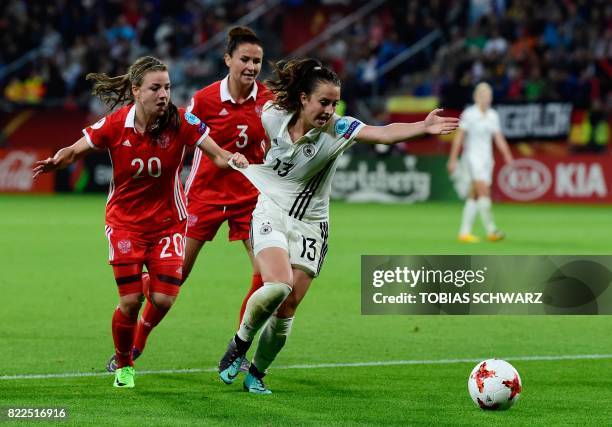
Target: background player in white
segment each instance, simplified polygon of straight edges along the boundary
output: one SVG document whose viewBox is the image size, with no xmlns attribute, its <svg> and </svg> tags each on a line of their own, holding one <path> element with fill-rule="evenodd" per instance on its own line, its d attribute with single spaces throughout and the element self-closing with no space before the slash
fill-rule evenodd
<svg viewBox="0 0 612 427">
<path fill-rule="evenodd" d="M 492 91 L 489 84 L 482 82 L 477 85 L 474 91 L 474 100 L 475 104 L 465 109 L 461 116 L 458 130 L 452 144 L 448 166 L 449 174 L 454 174 L 458 166 L 457 160 L 460 149 L 463 143 L 463 150 L 461 163 L 469 175 L 470 183 L 469 195 L 464 206 L 460 231 L 458 237 L 460 241 L 471 243 L 480 241 L 478 237 L 472 234 L 472 229 L 476 214 L 479 212 L 487 234 L 487 239 L 491 241 L 498 241 L 505 237 L 504 233 L 497 229 L 491 210 L 490 189 L 494 162 L 492 144 L 492 139 L 503 156 L 506 163 L 512 162 L 513 158 L 507 142 L 501 131 L 499 117 L 496 111 L 491 107 L 492 99 Z"/>
<path fill-rule="evenodd" d="M 275 64 L 276 79 L 266 83 L 277 99 L 266 103 L 261 121 L 272 144 L 263 165 L 253 165 L 248 169 L 241 170 L 260 192 L 251 227 L 252 246 L 265 284 L 249 298 L 241 325 L 219 364 L 220 377 L 227 384 L 232 383 L 238 374 L 242 362 L 258 330 L 266 324 L 260 336 L 255 354 L 243 386 L 252 393 L 265 394 L 272 393 L 263 385 L 262 378 L 266 370 L 284 345 L 290 331 L 295 312 L 314 278 L 319 274 L 327 249 L 329 198 L 331 183 L 340 155 L 356 142 L 394 144 L 422 133 L 445 134 L 456 130 L 458 119 L 438 117 L 441 110 L 433 110 L 424 121 L 415 123 L 395 123 L 385 126 L 368 126 L 351 117 L 339 117 L 334 113 L 340 98 L 340 80 L 336 74 L 313 59 L 296 59 Z"/>
</svg>

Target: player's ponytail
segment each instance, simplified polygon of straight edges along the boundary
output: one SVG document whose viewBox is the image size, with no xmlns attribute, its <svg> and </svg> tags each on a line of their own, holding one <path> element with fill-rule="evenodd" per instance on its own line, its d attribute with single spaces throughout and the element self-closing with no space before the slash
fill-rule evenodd
<svg viewBox="0 0 612 427">
<path fill-rule="evenodd" d="M 156 58 L 149 56 L 138 58 L 129 68 L 127 74 L 111 77 L 104 73 L 90 73 L 86 75 L 86 79 L 94 81 L 92 92 L 93 95 L 99 97 L 108 107 L 109 112 L 116 107 L 135 101 L 131 89 L 132 85 L 140 87 L 142 84 L 144 76 L 147 72 L 156 71 L 168 71 L 167 66 L 163 62 Z M 168 107 L 163 115 L 159 117 L 156 121 L 147 131 L 153 136 L 159 136 L 167 127 L 176 132 L 180 125 L 180 119 L 177 107 L 170 101 Z"/>
<path fill-rule="evenodd" d="M 225 53 L 231 57 L 233 53 L 241 44 L 246 43 L 255 44 L 263 48 L 262 43 L 253 30 L 248 27 L 241 27 L 240 26 L 231 28 L 228 34 L 228 39 Z"/>
<path fill-rule="evenodd" d="M 266 85 L 276 96 L 274 103 L 280 108 L 290 112 L 299 112 L 302 107 L 300 100 L 300 96 L 303 91 L 308 96 L 315 90 L 317 85 L 322 82 L 328 82 L 340 87 L 341 85 L 340 79 L 334 71 L 322 65 L 318 60 L 310 58 L 303 58 L 286 61 L 279 61 L 272 65 L 276 78 L 271 80 L 266 81 Z"/>
</svg>

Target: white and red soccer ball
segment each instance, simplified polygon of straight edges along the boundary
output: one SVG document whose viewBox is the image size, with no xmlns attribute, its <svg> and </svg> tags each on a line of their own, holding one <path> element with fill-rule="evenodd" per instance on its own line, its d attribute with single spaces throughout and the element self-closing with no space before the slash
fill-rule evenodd
<svg viewBox="0 0 612 427">
<path fill-rule="evenodd" d="M 488 359 L 477 364 L 470 374 L 468 381 L 468 389 L 471 397 L 476 405 L 485 410 L 504 410 L 510 408 L 519 398 L 522 388 L 522 383 L 519 375 L 512 365 L 505 361 L 500 359 Z"/>
</svg>

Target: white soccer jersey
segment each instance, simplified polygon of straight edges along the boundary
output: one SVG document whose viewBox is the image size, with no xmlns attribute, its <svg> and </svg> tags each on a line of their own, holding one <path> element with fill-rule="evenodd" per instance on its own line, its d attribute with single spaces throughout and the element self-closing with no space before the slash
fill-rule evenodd
<svg viewBox="0 0 612 427">
<path fill-rule="evenodd" d="M 329 213 L 329 201 L 332 179 L 337 167 L 337 160 L 342 153 L 356 142 L 355 137 L 365 125 L 355 118 L 334 116 L 323 128 L 311 130 L 293 144 L 287 128 L 293 114 L 275 107 L 270 100 L 265 106 L 261 117 L 262 123 L 270 139 L 271 147 L 266 156 L 264 164 L 252 165 L 245 169 L 239 169 L 265 197 L 271 200 L 290 216 L 303 221 L 326 221 Z"/>
<path fill-rule="evenodd" d="M 465 133 L 464 146 L 462 155 L 471 161 L 491 162 L 493 158 L 492 139 L 493 135 L 500 130 L 500 123 L 498 113 L 490 107 L 484 114 L 477 105 L 472 105 L 464 110 L 460 118 L 459 126 Z"/>
</svg>

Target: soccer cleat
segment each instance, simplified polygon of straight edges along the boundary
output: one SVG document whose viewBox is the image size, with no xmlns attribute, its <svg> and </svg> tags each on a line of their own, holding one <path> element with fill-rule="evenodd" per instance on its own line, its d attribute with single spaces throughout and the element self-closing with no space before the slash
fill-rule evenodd
<svg viewBox="0 0 612 427">
<path fill-rule="evenodd" d="M 248 373 L 244 380 L 243 385 L 244 390 L 250 393 L 261 394 L 272 394 L 272 391 L 266 388 L 261 378 L 257 378 L 254 374 Z"/>
<path fill-rule="evenodd" d="M 488 240 L 493 242 L 503 240 L 505 237 L 505 233 L 499 230 L 495 230 L 494 232 L 488 234 L 487 237 Z"/>
<path fill-rule="evenodd" d="M 460 234 L 457 239 L 461 242 L 468 243 L 477 243 L 481 240 L 478 237 L 472 234 L 468 233 L 464 234 Z"/>
<path fill-rule="evenodd" d="M 240 368 L 240 372 L 248 372 L 250 367 L 250 362 L 246 357 L 244 358 L 243 359 Z"/>
<path fill-rule="evenodd" d="M 239 373 L 244 360 L 246 359 L 245 355 L 240 352 L 235 342 L 234 337 L 229 341 L 228 347 L 219 364 L 219 376 L 224 383 L 228 384 L 232 384 Z"/>
<path fill-rule="evenodd" d="M 115 373 L 115 378 L 113 386 L 119 388 L 134 388 L 135 384 L 134 380 L 135 374 L 135 369 L 131 366 L 125 366 L 125 367 L 117 369 Z"/>
<path fill-rule="evenodd" d="M 107 371 L 112 373 L 116 371 L 118 364 L 117 366 L 116 354 L 113 354 L 108 361 L 106 367 Z M 135 360 L 142 354 L 137 348 L 133 347 L 132 350 L 132 358 L 133 362 Z"/>
</svg>

